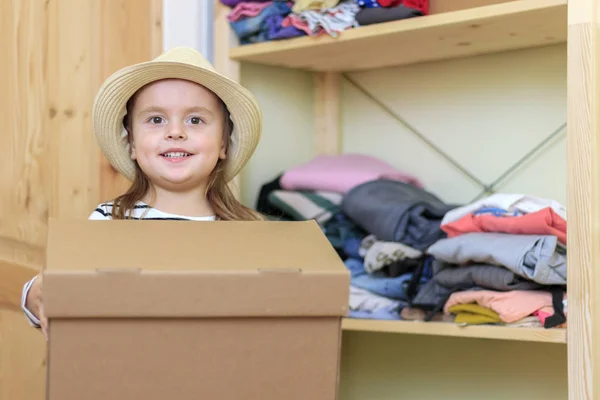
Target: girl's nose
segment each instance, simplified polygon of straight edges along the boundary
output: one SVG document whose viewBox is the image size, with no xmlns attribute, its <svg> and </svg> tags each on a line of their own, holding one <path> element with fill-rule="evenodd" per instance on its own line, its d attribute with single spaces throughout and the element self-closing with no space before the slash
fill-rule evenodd
<svg viewBox="0 0 600 400">
<path fill-rule="evenodd" d="M 177 124 L 173 124 L 167 131 L 166 137 L 167 139 L 176 140 L 183 140 L 187 137 L 184 130 L 182 129 L 181 125 Z"/>
</svg>

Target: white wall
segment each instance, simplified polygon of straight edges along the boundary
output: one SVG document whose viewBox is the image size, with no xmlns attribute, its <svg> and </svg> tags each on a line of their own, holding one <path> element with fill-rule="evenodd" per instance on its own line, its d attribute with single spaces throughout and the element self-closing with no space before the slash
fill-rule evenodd
<svg viewBox="0 0 600 400">
<path fill-rule="evenodd" d="M 213 62 L 213 4 L 211 0 L 163 0 L 163 50 L 168 50 L 174 47 L 181 46 L 187 46 L 192 47 L 198 50 L 211 62 Z"/>
<path fill-rule="evenodd" d="M 485 183 L 489 184 L 566 120 L 566 47 L 560 45 L 506 54 L 498 54 L 466 59 L 355 73 L 350 76 Z M 309 73 L 243 64 L 242 69 L 242 83 L 256 93 L 264 110 L 265 124 L 260 150 L 251 161 L 244 175 L 244 200 L 252 204 L 262 182 L 269 180 L 278 172 L 312 157 L 312 104 L 305 104 L 313 96 L 312 79 Z M 430 190 L 448 202 L 468 202 L 480 192 L 480 188 L 349 83 L 344 80 L 342 100 L 343 152 L 362 152 L 382 158 L 399 168 L 418 176 Z M 499 191 L 522 192 L 556 199 L 564 204 L 566 200 L 566 137 L 563 131 L 530 161 L 511 174 L 499 187 Z"/>
</svg>

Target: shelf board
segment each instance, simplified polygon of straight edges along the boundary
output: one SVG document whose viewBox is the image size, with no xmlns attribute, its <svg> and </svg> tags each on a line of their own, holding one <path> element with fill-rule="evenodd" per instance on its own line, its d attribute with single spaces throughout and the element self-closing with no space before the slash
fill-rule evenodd
<svg viewBox="0 0 600 400">
<path fill-rule="evenodd" d="M 344 31 L 336 39 L 328 35 L 317 37 L 303 37 L 238 46 L 230 49 L 230 58 L 239 61 L 317 71 L 353 71 L 411 64 L 422 62 L 455 58 L 542 46 L 567 42 L 567 0 L 517 0 L 510 2 L 365 26 Z"/>
<path fill-rule="evenodd" d="M 566 329 L 552 328 L 554 329 L 536 328 L 514 327 L 492 326 L 488 325 L 478 326 L 461 326 L 453 323 L 441 322 L 399 321 L 358 319 L 344 318 L 342 325 L 343 330 L 348 331 L 376 332 L 385 333 L 398 333 L 424 335 L 459 337 L 520 341 L 554 343 L 559 343 L 566 344 Z"/>
</svg>

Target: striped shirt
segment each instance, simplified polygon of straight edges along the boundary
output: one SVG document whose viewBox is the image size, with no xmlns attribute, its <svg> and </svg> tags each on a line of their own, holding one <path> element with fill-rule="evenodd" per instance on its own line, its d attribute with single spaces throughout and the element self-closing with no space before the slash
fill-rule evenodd
<svg viewBox="0 0 600 400">
<path fill-rule="evenodd" d="M 133 219 L 138 220 L 144 219 L 147 220 L 181 220 L 204 221 L 213 221 L 217 218 L 214 216 L 208 216 L 196 217 L 167 213 L 154 208 L 144 202 L 138 201 L 134 207 L 132 213 L 128 212 L 125 214 Z M 21 306 L 27 320 L 32 327 L 40 328 L 40 321 L 26 306 L 26 301 L 28 293 L 37 276 L 25 284 L 22 291 Z M 98 205 L 88 218 L 90 220 L 112 220 L 113 202 L 106 202 Z"/>
</svg>

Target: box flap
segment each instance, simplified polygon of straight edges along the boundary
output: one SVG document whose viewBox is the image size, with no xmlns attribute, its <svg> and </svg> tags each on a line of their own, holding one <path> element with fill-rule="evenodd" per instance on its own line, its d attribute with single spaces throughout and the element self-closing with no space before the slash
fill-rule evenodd
<svg viewBox="0 0 600 400">
<path fill-rule="evenodd" d="M 233 221 L 198 222 L 186 221 L 131 221 L 49 220 L 46 267 L 44 273 L 45 315 L 51 317 L 208 316 L 294 315 L 346 315 L 350 279 L 348 271 L 315 221 L 284 222 L 264 221 L 249 222 Z"/>
<path fill-rule="evenodd" d="M 187 271 L 217 270 L 222 271 L 255 271 L 259 269 L 295 269 L 307 272 L 326 271 L 340 272 L 346 269 L 343 263 L 315 221 L 190 221 L 120 220 L 108 221 L 86 220 L 62 220 L 50 219 L 48 229 L 47 256 L 46 270 L 51 271 L 63 270 L 75 271 L 119 268 L 150 270 Z"/>
</svg>

